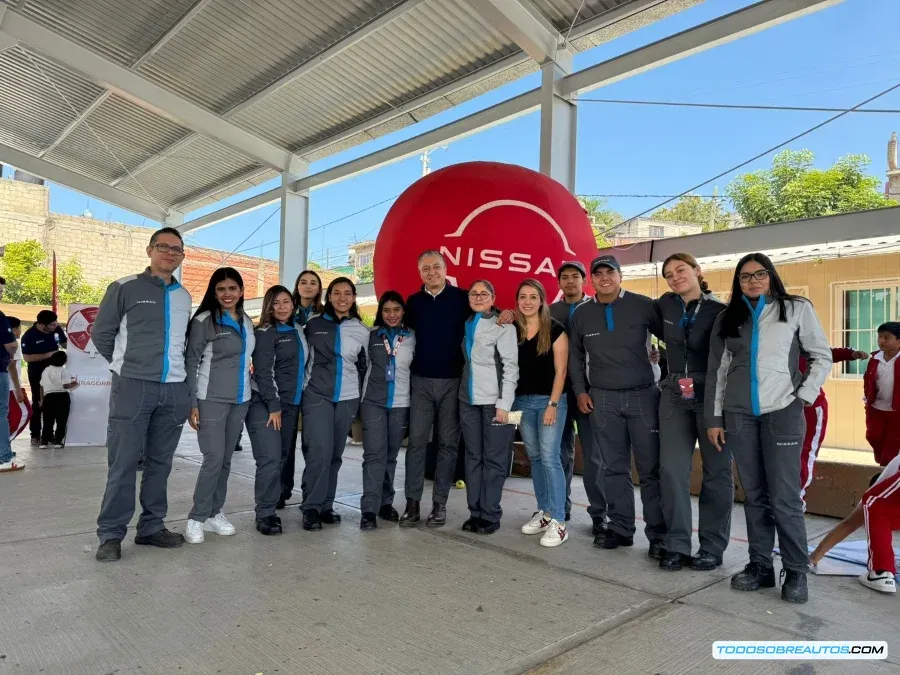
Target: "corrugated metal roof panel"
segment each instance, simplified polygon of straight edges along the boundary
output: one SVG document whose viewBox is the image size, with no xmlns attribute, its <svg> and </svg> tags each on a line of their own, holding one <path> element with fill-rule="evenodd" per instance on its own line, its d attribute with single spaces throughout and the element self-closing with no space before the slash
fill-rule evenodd
<svg viewBox="0 0 900 675">
<path fill-rule="evenodd" d="M 24 15 L 63 36 L 123 66 L 130 66 L 172 25 L 190 8 L 195 0 L 142 0 L 138 2 L 118 0 L 95 0 L 74 2 L 70 0 L 28 0 L 19 4 L 19 11 Z"/>
<path fill-rule="evenodd" d="M 151 156 L 163 152 L 173 143 L 188 134 L 189 130 L 150 112 L 119 96 L 113 95 L 108 98 L 82 122 L 53 150 L 47 154 L 46 159 L 71 169 L 90 171 L 89 176 L 105 182 L 110 182 L 124 173 L 120 161 L 130 170 Z M 114 154 L 116 158 L 98 141 L 91 130 L 97 134 Z"/>
<path fill-rule="evenodd" d="M 384 112 L 518 51 L 517 47 L 501 34 L 485 24 L 465 0 L 443 0 L 423 4 L 358 43 L 299 80 L 284 87 L 265 99 L 234 116 L 233 121 L 277 143 L 296 149 Z"/>
<path fill-rule="evenodd" d="M 585 51 L 648 25 L 703 2 L 705 0 L 665 0 L 667 1 L 653 6 L 572 41 L 572 46 L 579 51 Z"/>
<path fill-rule="evenodd" d="M 329 0 L 328 4 L 313 0 L 215 0 L 201 12 L 139 70 L 153 81 L 206 108 L 221 113 L 236 105 L 400 1 L 398 0 Z"/>
<path fill-rule="evenodd" d="M 99 87 L 20 46 L 0 52 L 0 127 L 7 131 L 8 137 L 20 139 L 18 147 L 37 153 L 50 145 L 77 115 L 46 79 L 44 73 L 67 98 L 79 114 L 103 91 Z"/>
<path fill-rule="evenodd" d="M 577 15 L 576 25 L 593 18 L 611 9 L 626 4 L 632 0 L 585 0 L 582 6 L 582 0 L 530 0 L 533 6 L 541 12 L 563 35 L 567 33 Z"/>
</svg>

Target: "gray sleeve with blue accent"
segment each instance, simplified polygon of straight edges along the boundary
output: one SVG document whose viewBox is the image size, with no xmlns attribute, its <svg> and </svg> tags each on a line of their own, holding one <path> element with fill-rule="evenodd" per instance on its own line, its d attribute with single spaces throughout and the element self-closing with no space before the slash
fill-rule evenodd
<svg viewBox="0 0 900 675">
<path fill-rule="evenodd" d="M 502 364 L 502 389 L 496 407 L 507 412 L 511 410 L 515 397 L 515 393 L 519 377 L 518 358 L 518 343 L 515 325 L 508 324 L 500 327 L 500 331 L 497 340 L 497 348 Z"/>
<path fill-rule="evenodd" d="M 731 362 L 731 354 L 720 334 L 722 319 L 725 313 L 720 313 L 714 323 L 710 339 L 708 363 L 704 404 L 704 416 L 707 429 L 714 428 L 723 428 L 723 407 L 728 370 Z"/>
<path fill-rule="evenodd" d="M 275 343 L 278 337 L 278 332 L 271 327 L 255 330 L 255 345 L 252 358 L 254 370 L 254 377 L 260 397 L 265 402 L 270 413 L 281 412 L 281 407 L 274 372 L 276 358 L 275 353 Z"/>
<path fill-rule="evenodd" d="M 99 307 L 91 332 L 91 338 L 97 350 L 106 361 L 112 362 L 116 338 L 124 313 L 122 293 L 122 284 L 117 281 L 109 285 Z"/>
<path fill-rule="evenodd" d="M 833 365 L 832 351 L 820 322 L 811 303 L 805 300 L 795 300 L 794 305 L 798 315 L 798 336 L 802 350 L 808 354 L 808 371 L 804 381 L 797 393 L 798 397 L 809 404 L 814 403 L 818 397 L 820 389 L 824 384 Z"/>
<path fill-rule="evenodd" d="M 190 394 L 192 408 L 198 408 L 198 379 L 201 360 L 208 341 L 207 328 L 202 318 L 196 317 L 191 322 L 186 351 L 186 381 Z"/>
</svg>

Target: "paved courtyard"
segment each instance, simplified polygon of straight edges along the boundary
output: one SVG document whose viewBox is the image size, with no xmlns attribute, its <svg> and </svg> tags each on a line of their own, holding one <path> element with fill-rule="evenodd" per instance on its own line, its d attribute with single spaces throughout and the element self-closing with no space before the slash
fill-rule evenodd
<svg viewBox="0 0 900 675">
<path fill-rule="evenodd" d="M 205 544 L 167 551 L 133 545 L 130 531 L 119 564 L 96 563 L 95 519 L 106 478 L 106 449 L 31 450 L 26 439 L 13 448 L 29 465 L 22 473 L 0 476 L 0 673 L 84 675 L 164 674 L 511 673 L 560 673 L 679 674 L 683 673 L 900 674 L 900 597 L 875 595 L 850 578 L 810 576 L 810 603 L 798 606 L 781 602 L 778 589 L 744 595 L 730 590 L 728 578 L 746 562 L 747 548 L 743 512 L 735 507 L 732 539 L 723 568 L 713 573 L 662 573 L 646 555 L 646 540 L 639 534 L 632 549 L 602 551 L 591 546 L 590 520 L 583 508 L 574 509 L 571 540 L 559 549 L 544 549 L 518 529 L 534 510 L 530 479 L 507 481 L 502 530 L 489 537 L 466 534 L 458 528 L 466 517 L 464 492 L 452 491 L 446 528 L 402 530 L 381 523 L 377 531 L 363 534 L 358 530 L 362 447 L 348 445 L 337 498 L 344 522 L 318 533 L 303 533 L 296 505 L 282 511 L 286 534 L 268 539 L 255 532 L 253 514 L 253 460 L 245 437 L 245 452 L 236 454 L 225 511 L 239 532 L 226 539 L 208 533 Z M 882 662 L 713 661 L 711 642 L 730 639 L 886 639 L 892 655 Z M 193 432 L 185 431 L 170 479 L 170 528 L 183 531 L 201 458 Z M 808 516 L 810 541 L 820 538 L 836 521 Z M 401 457 L 395 506 L 402 510 L 403 461 Z M 577 476 L 574 500 L 584 506 L 584 492 Z"/>
</svg>

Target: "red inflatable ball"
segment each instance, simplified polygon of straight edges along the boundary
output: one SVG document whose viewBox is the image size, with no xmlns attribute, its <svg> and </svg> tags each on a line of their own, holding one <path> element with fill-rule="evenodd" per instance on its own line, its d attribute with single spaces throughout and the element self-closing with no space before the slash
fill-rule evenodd
<svg viewBox="0 0 900 675">
<path fill-rule="evenodd" d="M 580 260 L 587 266 L 597 251 L 589 219 L 577 199 L 560 184 L 547 176 L 519 166 L 492 162 L 469 162 L 444 168 L 418 180 L 399 197 L 387 215 L 376 241 L 374 256 L 375 286 L 378 295 L 391 288 L 407 296 L 422 286 L 416 260 L 421 252 L 432 249 L 442 252 L 448 264 L 448 277 L 454 285 L 467 288 L 476 280 L 486 279 L 493 283 L 497 292 L 497 305 L 502 308 L 514 308 L 516 286 L 525 278 L 535 278 L 543 283 L 551 302 L 559 297 L 556 269 L 565 260 Z"/>
</svg>

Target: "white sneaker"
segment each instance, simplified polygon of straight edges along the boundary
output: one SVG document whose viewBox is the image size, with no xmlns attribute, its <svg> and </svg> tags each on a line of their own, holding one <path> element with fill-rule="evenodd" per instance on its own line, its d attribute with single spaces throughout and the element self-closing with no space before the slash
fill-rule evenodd
<svg viewBox="0 0 900 675">
<path fill-rule="evenodd" d="M 521 530 L 523 534 L 530 535 L 538 534 L 546 531 L 551 522 L 548 514 L 542 511 L 537 511 L 533 516 L 529 522 L 522 526 Z"/>
<path fill-rule="evenodd" d="M 25 464 L 17 459 L 13 458 L 8 462 L 4 463 L 0 463 L 0 473 L 19 471 L 25 468 Z"/>
<path fill-rule="evenodd" d="M 896 584 L 894 574 L 888 571 L 881 572 L 868 571 L 858 576 L 858 581 L 863 585 L 873 590 L 884 593 L 896 593 Z"/>
<path fill-rule="evenodd" d="M 42 443 L 39 445 L 39 449 L 47 449 L 51 446 L 48 445 L 50 444 Z"/>
<path fill-rule="evenodd" d="M 539 541 L 540 545 L 546 547 L 557 547 L 566 541 L 569 537 L 568 530 L 564 523 L 562 525 L 556 520 L 552 518 L 546 531 Z"/>
<path fill-rule="evenodd" d="M 190 519 L 189 518 L 184 536 L 186 542 L 192 544 L 200 544 L 204 542 L 204 523 Z"/>
<path fill-rule="evenodd" d="M 217 534 L 221 536 L 230 536 L 236 533 L 235 527 L 226 519 L 224 515 L 221 512 L 213 518 L 207 519 L 203 524 L 203 529 Z"/>
</svg>

